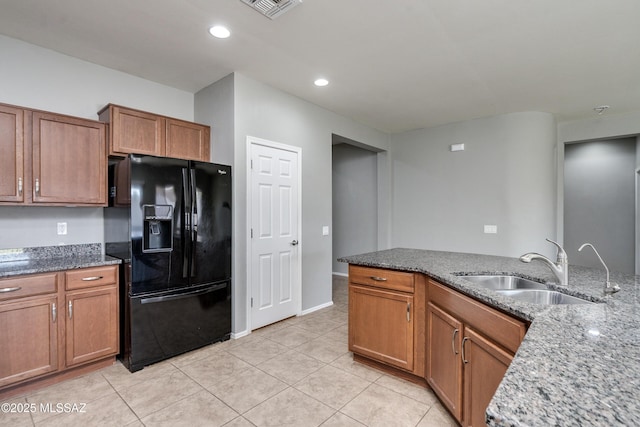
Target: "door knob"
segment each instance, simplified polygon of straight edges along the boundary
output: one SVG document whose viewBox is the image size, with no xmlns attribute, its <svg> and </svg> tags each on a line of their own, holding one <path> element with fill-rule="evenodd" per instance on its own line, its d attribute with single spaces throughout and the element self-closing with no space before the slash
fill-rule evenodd
<svg viewBox="0 0 640 427">
<path fill-rule="evenodd" d="M 290 244 L 293 246 L 297 246 L 299 242 L 296 240 L 292 240 Z"/>
</svg>

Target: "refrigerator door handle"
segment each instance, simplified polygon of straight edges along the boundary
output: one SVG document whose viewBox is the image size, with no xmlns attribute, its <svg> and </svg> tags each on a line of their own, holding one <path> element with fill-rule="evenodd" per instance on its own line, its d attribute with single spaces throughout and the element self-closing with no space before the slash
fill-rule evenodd
<svg viewBox="0 0 640 427">
<path fill-rule="evenodd" d="M 190 248 L 186 241 L 188 235 L 190 235 L 191 225 L 191 209 L 189 185 L 189 176 L 186 168 L 182 168 L 182 206 L 184 223 L 181 230 L 182 255 L 182 277 L 187 278 L 189 274 L 189 268 Z"/>
<path fill-rule="evenodd" d="M 196 273 L 196 255 L 197 233 L 198 217 L 197 194 L 196 176 L 196 172 L 194 166 L 190 170 L 191 178 L 190 182 L 191 196 L 191 254 L 191 277 L 195 277 Z"/>
<path fill-rule="evenodd" d="M 188 298 L 205 294 L 223 289 L 229 285 L 227 283 L 223 283 L 203 289 L 195 291 L 177 294 L 171 295 L 165 295 L 161 296 L 144 298 L 140 300 L 140 304 L 145 304 L 170 301 L 181 299 Z"/>
</svg>

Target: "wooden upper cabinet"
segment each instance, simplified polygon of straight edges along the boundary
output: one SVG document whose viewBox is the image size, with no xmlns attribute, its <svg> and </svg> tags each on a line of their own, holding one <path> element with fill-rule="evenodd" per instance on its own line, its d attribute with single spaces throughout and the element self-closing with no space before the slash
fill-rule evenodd
<svg viewBox="0 0 640 427">
<path fill-rule="evenodd" d="M 0 201 L 7 202 L 24 202 L 24 140 L 23 123 L 24 109 L 2 105 L 0 105 Z"/>
<path fill-rule="evenodd" d="M 169 157 L 210 162 L 210 127 L 174 119 L 166 119 L 166 156 Z"/>
<path fill-rule="evenodd" d="M 110 123 L 110 131 L 109 154 L 118 155 L 123 155 L 131 153 L 161 156 L 165 156 L 165 118 L 146 112 L 129 109 L 114 105 L 109 105 L 98 114 L 101 121 Z"/>
<path fill-rule="evenodd" d="M 104 124 L 95 121 L 59 115 L 53 113 L 33 112 L 32 121 L 32 197 L 34 203 L 48 203 L 82 205 L 105 205 L 107 201 L 106 170 L 107 166 L 105 133 Z"/>
<path fill-rule="evenodd" d="M 109 123 L 109 155 L 124 156 L 130 153 L 151 155 L 210 162 L 210 127 L 194 123 L 115 105 L 110 103 L 98 113 L 100 121 Z"/>
<path fill-rule="evenodd" d="M 42 111 L 33 110 L 12 105 L 0 104 L 0 205 L 20 205 L 24 204 L 53 205 L 105 206 L 107 202 L 107 179 L 106 126 L 98 121 L 90 120 Z"/>
</svg>

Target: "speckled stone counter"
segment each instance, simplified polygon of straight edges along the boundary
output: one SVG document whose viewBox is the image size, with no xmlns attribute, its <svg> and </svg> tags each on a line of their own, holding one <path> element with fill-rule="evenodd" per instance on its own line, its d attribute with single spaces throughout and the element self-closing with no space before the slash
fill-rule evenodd
<svg viewBox="0 0 640 427">
<path fill-rule="evenodd" d="M 547 266 L 536 261 L 526 265 L 515 258 L 400 248 L 341 258 L 342 262 L 359 265 L 425 273 L 444 284 L 495 307 L 532 322 L 527 334 L 487 410 L 488 423 L 492 426 L 635 426 L 640 425 L 640 276 L 611 273 L 611 281 L 619 284 L 621 291 L 609 297 L 604 296 L 605 271 L 601 270 L 570 266 L 568 287 L 560 288 Z M 510 274 L 547 281 L 549 287 L 596 302 L 592 304 L 543 306 L 518 301 L 481 287 L 463 279 L 459 274 Z"/>
<path fill-rule="evenodd" d="M 100 266 L 120 264 L 122 260 L 102 254 L 101 244 L 81 244 L 77 245 L 70 245 L 24 248 L 18 249 L 0 249 L 0 278 L 22 275 Z"/>
</svg>

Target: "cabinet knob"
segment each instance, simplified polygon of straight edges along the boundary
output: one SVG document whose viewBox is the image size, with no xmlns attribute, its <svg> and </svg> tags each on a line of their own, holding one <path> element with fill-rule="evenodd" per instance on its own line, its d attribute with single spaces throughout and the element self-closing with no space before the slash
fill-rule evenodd
<svg viewBox="0 0 640 427">
<path fill-rule="evenodd" d="M 370 276 L 371 279 L 375 281 L 383 282 L 387 281 L 387 278 L 375 276 Z"/>
</svg>

